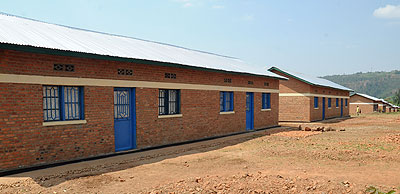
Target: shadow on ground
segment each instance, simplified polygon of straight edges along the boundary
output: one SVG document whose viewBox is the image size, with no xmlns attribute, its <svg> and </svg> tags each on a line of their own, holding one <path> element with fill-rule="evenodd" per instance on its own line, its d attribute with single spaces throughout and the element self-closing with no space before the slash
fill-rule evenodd
<svg viewBox="0 0 400 194">
<path fill-rule="evenodd" d="M 277 127 L 279 128 L 274 128 L 255 131 L 247 133 L 241 134 L 193 143 L 167 147 L 153 150 L 143 151 L 121 155 L 109 157 L 101 159 L 81 162 L 54 167 L 17 174 L 6 176 L 7 177 L 30 177 L 38 184 L 43 187 L 51 187 L 62 183 L 66 181 L 89 176 L 96 176 L 101 174 L 119 171 L 139 166 L 159 162 L 168 159 L 191 154 L 202 153 L 220 149 L 228 146 L 232 146 L 238 144 L 260 137 L 282 132 L 297 130 L 297 128 L 289 127 Z"/>
</svg>

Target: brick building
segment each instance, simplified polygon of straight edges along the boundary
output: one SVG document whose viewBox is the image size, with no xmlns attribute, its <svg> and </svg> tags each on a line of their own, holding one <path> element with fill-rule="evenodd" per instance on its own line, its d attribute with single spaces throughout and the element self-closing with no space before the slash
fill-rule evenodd
<svg viewBox="0 0 400 194">
<path fill-rule="evenodd" d="M 289 79 L 280 81 L 279 88 L 280 91 L 279 96 L 279 121 L 289 121 L 308 122 L 321 120 L 338 117 L 345 117 L 349 116 L 348 102 L 350 89 L 327 80 L 299 73 L 287 71 L 276 67 L 273 67 L 268 70 Z"/>
<path fill-rule="evenodd" d="M 154 42 L 78 29 L 7 15 L 0 13 L 0 171 L 72 160 L 108 154 L 125 150 L 138 149 L 223 135 L 277 126 L 278 122 L 279 96 L 279 80 L 285 78 L 262 69 L 256 69 L 238 59 Z"/>
<path fill-rule="evenodd" d="M 378 106 L 378 111 L 383 113 L 387 112 L 387 102 L 385 100 L 381 99 L 380 99 Z"/>
<path fill-rule="evenodd" d="M 390 112 L 388 113 L 393 112 L 393 108 L 394 108 L 392 104 L 390 103 L 388 103 L 387 106 L 387 112 Z"/>
<path fill-rule="evenodd" d="M 393 104 L 389 103 L 390 107 L 390 112 L 397 112 L 397 106 Z"/>
<path fill-rule="evenodd" d="M 350 96 L 350 114 L 356 114 L 357 106 L 361 109 L 361 113 L 363 114 L 366 113 L 381 112 L 382 110 L 383 109 L 379 109 L 379 104 L 381 101 L 381 99 L 370 96 L 366 94 L 359 93 L 355 93 Z"/>
</svg>

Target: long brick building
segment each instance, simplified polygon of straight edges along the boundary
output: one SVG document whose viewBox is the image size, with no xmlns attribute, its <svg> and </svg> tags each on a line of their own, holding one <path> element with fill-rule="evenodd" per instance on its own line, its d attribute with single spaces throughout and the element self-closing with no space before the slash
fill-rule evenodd
<svg viewBox="0 0 400 194">
<path fill-rule="evenodd" d="M 365 94 L 359 93 L 355 93 L 350 96 L 350 114 L 356 114 L 357 108 L 358 106 L 361 110 L 362 115 L 363 114 L 366 113 L 381 112 L 382 110 L 383 109 L 379 109 L 379 105 L 382 100 L 378 98 Z"/>
<path fill-rule="evenodd" d="M 256 69 L 238 59 L 155 42 L 56 25 L 0 13 L 0 171 L 72 160 L 113 153 L 120 151 L 150 147 L 240 132 L 277 126 L 279 105 L 279 80 L 285 78 L 262 69 Z"/>
<path fill-rule="evenodd" d="M 268 70 L 289 79 L 280 81 L 279 88 L 280 92 L 279 97 L 279 121 L 285 121 L 308 122 L 321 120 L 338 117 L 345 117 L 349 116 L 349 109 L 348 105 L 349 93 L 352 90 L 340 85 L 324 79 L 280 69 L 281 68 L 273 67 Z"/>
</svg>

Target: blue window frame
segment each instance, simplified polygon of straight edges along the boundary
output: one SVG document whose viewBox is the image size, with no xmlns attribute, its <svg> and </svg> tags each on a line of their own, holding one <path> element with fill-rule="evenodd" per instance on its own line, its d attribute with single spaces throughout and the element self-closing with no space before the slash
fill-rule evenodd
<svg viewBox="0 0 400 194">
<path fill-rule="evenodd" d="M 262 93 L 262 109 L 269 109 L 271 108 L 270 95 L 272 94 L 268 93 Z"/>
<path fill-rule="evenodd" d="M 318 97 L 314 97 L 314 108 L 318 108 Z"/>
<path fill-rule="evenodd" d="M 348 104 L 348 99 L 345 99 L 345 105 L 347 108 Z"/>
<path fill-rule="evenodd" d="M 167 115 L 180 114 L 180 90 L 166 89 L 160 89 L 159 92 L 159 115 Z"/>
<path fill-rule="evenodd" d="M 328 98 L 328 108 L 331 108 L 331 98 Z"/>
<path fill-rule="evenodd" d="M 220 92 L 220 112 L 224 112 L 233 111 L 234 109 L 234 97 L 233 92 Z"/>
<path fill-rule="evenodd" d="M 336 98 L 336 106 L 338 109 L 339 105 L 339 98 Z"/>
<path fill-rule="evenodd" d="M 43 86 L 43 103 L 44 121 L 54 121 L 77 120 L 84 120 L 83 92 L 83 87 L 73 86 Z"/>
</svg>

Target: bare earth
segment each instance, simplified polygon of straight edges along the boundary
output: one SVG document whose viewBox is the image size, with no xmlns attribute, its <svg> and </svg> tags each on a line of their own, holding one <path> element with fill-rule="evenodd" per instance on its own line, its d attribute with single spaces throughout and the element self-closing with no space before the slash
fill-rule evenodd
<svg viewBox="0 0 400 194">
<path fill-rule="evenodd" d="M 301 124 L 303 128 L 307 126 L 311 128 L 322 127 L 331 127 L 337 130 L 328 132 L 306 131 L 298 131 L 298 123 L 281 123 L 284 127 L 260 131 L 202 142 L 131 154 L 34 171 L 0 178 L 0 193 L 364 193 L 367 186 L 372 185 L 386 192 L 392 189 L 400 192 L 400 114 L 380 114 L 365 115 L 355 118 L 330 120 L 308 124 Z"/>
</svg>

